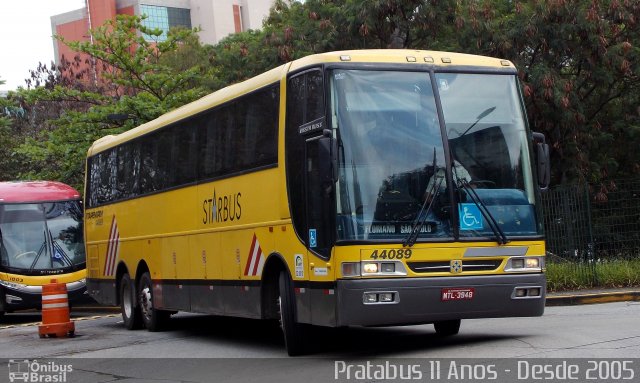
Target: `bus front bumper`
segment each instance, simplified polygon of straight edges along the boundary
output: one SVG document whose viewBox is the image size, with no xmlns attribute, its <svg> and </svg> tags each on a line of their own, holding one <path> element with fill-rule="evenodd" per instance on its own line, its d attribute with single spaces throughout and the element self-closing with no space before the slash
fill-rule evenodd
<svg viewBox="0 0 640 383">
<path fill-rule="evenodd" d="M 339 280 L 336 289 L 338 309 L 337 326 L 375 326 L 421 324 L 456 319 L 541 316 L 544 312 L 546 288 L 546 278 L 543 273 L 529 274 L 486 276 L 466 276 L 448 277 Z M 378 301 L 374 301 L 377 295 Z"/>
<path fill-rule="evenodd" d="M 42 300 L 42 286 L 25 285 L 6 282 L 2 282 L 1 291 L 5 294 L 0 294 L 0 299 L 4 300 L 0 306 L 5 308 L 2 310 L 9 312 L 16 310 L 33 309 L 40 309 Z M 68 298 L 70 303 L 76 302 L 85 299 L 86 286 L 85 279 L 73 282 L 67 283 L 67 290 Z"/>
</svg>

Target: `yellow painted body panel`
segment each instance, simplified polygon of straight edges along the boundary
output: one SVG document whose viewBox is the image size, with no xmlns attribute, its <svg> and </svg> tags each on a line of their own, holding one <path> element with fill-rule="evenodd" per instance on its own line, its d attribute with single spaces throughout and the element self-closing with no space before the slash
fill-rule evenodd
<svg viewBox="0 0 640 383">
<path fill-rule="evenodd" d="M 279 169 L 274 168 L 253 173 L 131 200 L 87 210 L 86 226 L 89 276 L 96 279 L 108 279 L 114 277 L 106 275 L 105 264 L 112 220 L 115 216 L 119 232 L 120 248 L 117 263 L 124 262 L 132 273 L 142 259 L 147 263 L 153 279 L 195 279 L 260 280 L 260 275 L 244 275 L 250 255 L 253 236 L 257 238 L 263 257 L 273 253 L 279 253 L 293 265 L 294 254 L 306 254 L 306 250 L 299 242 L 288 219 L 280 219 L 280 207 L 275 204 L 265 203 L 266 197 L 278 195 L 282 192 L 278 186 Z M 217 203 L 214 208 L 214 195 Z"/>
<path fill-rule="evenodd" d="M 17 283 L 29 286 L 42 286 L 51 283 L 52 279 L 55 279 L 59 283 L 69 283 L 78 281 L 82 279 L 86 278 L 87 273 L 85 269 L 82 269 L 74 272 L 54 275 L 32 276 L 26 276 L 24 275 L 0 272 L 0 280 L 10 282 Z"/>
</svg>

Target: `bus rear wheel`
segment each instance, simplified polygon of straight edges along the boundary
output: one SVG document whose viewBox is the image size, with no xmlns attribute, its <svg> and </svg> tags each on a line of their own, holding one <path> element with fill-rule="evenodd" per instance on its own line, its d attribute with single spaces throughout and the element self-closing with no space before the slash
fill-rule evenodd
<svg viewBox="0 0 640 383">
<path fill-rule="evenodd" d="M 434 327 L 437 335 L 442 336 L 450 336 L 458 334 L 461 322 L 461 319 L 451 320 L 435 322 Z"/>
<path fill-rule="evenodd" d="M 296 321 L 296 311 L 295 298 L 292 280 L 286 272 L 282 271 L 279 276 L 279 284 L 278 307 L 281 327 L 284 335 L 285 345 L 288 355 L 293 356 L 301 355 L 305 353 L 305 348 L 306 336 L 308 331 L 307 326 Z"/>
<path fill-rule="evenodd" d="M 121 277 L 120 284 L 120 299 L 121 311 L 124 324 L 128 330 L 133 330 L 142 328 L 142 319 L 139 305 L 135 305 L 135 287 L 128 273 L 126 273 Z"/>
<path fill-rule="evenodd" d="M 171 312 L 154 308 L 153 303 L 153 291 L 151 278 L 149 272 L 145 272 L 140 279 L 138 291 L 139 306 L 141 311 L 142 322 L 149 331 L 153 332 L 162 330 L 166 325 L 170 316 Z"/>
</svg>

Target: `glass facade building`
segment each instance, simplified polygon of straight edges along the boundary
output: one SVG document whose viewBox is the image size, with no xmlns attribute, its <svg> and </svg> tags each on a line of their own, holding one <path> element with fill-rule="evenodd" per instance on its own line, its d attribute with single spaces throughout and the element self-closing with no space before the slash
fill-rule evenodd
<svg viewBox="0 0 640 383">
<path fill-rule="evenodd" d="M 168 7 L 140 4 L 140 13 L 146 16 L 142 23 L 145 27 L 153 29 L 160 29 L 163 33 L 158 36 L 153 36 L 145 34 L 143 35 L 146 40 L 159 41 L 165 41 L 167 38 L 167 34 L 171 27 L 180 27 L 191 28 L 190 10 L 188 9 Z"/>
</svg>

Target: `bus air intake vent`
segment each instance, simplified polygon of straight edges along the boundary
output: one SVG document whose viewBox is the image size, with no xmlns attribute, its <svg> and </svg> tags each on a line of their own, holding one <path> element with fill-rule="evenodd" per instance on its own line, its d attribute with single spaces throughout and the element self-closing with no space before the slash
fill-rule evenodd
<svg viewBox="0 0 640 383">
<path fill-rule="evenodd" d="M 412 271 L 416 273 L 437 273 L 450 272 L 451 265 L 449 261 L 421 261 L 419 262 L 407 262 L 407 264 Z M 492 271 L 497 269 L 503 261 L 501 260 L 462 260 L 462 272 L 487 271 Z"/>
</svg>

